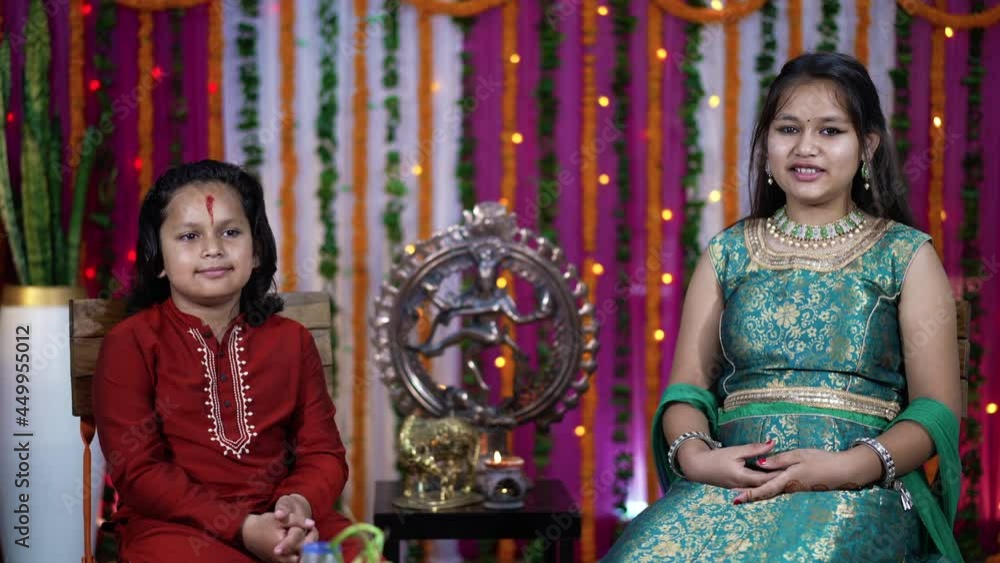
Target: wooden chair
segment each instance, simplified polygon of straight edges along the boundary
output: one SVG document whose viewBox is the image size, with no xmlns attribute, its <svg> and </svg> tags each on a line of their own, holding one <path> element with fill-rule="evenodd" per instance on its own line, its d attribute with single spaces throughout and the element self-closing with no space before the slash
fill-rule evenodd
<svg viewBox="0 0 1000 563">
<path fill-rule="evenodd" d="M 92 500 L 91 479 L 91 444 L 95 434 L 92 398 L 92 383 L 99 352 L 104 335 L 125 316 L 125 300 L 83 299 L 70 301 L 70 337 L 72 408 L 73 415 L 80 418 L 80 431 L 84 442 L 83 473 L 83 511 L 85 552 L 81 563 L 95 563 L 92 543 L 91 504 Z M 331 390 L 333 354 L 330 338 L 331 316 L 329 296 L 323 292 L 281 293 L 286 304 L 280 315 L 297 321 L 310 330 L 316 342 L 326 375 L 328 390 Z"/>
</svg>

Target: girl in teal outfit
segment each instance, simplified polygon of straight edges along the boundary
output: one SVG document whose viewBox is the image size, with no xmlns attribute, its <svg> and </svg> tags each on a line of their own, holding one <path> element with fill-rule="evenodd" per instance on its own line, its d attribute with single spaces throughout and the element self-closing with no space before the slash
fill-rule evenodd
<svg viewBox="0 0 1000 563">
<path fill-rule="evenodd" d="M 915 229 L 905 198 L 906 190 L 875 87 L 862 64 L 842 54 L 808 54 L 787 62 L 771 87 L 754 132 L 751 153 L 752 215 L 715 236 L 695 269 L 686 296 L 671 377 L 653 425 L 653 447 L 664 496 L 636 518 L 605 557 L 604 562 L 731 561 L 961 561 L 952 530 L 961 478 L 957 442 L 961 399 L 954 302 L 949 282 L 927 234 Z M 940 460 L 940 482 L 931 491 L 921 465 L 936 454 Z"/>
</svg>

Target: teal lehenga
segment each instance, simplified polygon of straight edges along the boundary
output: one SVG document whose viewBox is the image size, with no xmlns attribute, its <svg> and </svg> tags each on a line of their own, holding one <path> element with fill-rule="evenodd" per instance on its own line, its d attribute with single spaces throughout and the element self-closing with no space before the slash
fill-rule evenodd
<svg viewBox="0 0 1000 563">
<path fill-rule="evenodd" d="M 666 494 L 632 521 L 602 562 L 731 561 L 961 561 L 952 533 L 960 476 L 957 447 L 958 421 L 941 403 L 924 398 L 908 403 L 897 309 L 905 272 L 916 250 L 930 238 L 925 233 L 887 219 L 870 219 L 842 250 L 820 258 L 776 251 L 765 243 L 765 219 L 745 219 L 711 239 L 708 251 L 725 299 L 719 334 L 725 361 L 715 389 L 709 391 L 683 384 L 668 387 L 652 427 L 656 465 Z M 783 494 L 773 499 L 735 506 L 731 503 L 740 492 L 679 479 L 666 465 L 666 445 L 659 420 L 668 404 L 680 401 L 699 407 L 708 417 L 714 438 L 729 446 L 776 440 L 774 453 L 799 448 L 845 450 L 858 437 L 876 437 L 892 424 L 905 419 L 921 423 L 933 438 L 940 458 L 941 484 L 932 492 L 920 470 L 901 479 L 915 506 L 905 511 L 899 491 L 873 486 L 861 489 Z"/>
</svg>

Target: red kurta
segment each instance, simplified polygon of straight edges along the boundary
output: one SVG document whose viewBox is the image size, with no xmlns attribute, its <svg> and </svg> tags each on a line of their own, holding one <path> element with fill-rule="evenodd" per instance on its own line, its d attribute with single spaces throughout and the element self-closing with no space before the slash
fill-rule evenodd
<svg viewBox="0 0 1000 563">
<path fill-rule="evenodd" d="M 344 488 L 348 473 L 344 448 L 334 419 L 336 410 L 327 392 L 322 365 L 312 335 L 299 323 L 273 314 L 261 327 L 250 327 L 242 314 L 232 322 L 220 344 L 200 318 L 181 312 L 170 299 L 120 322 L 106 335 L 101 349 L 94 384 L 95 415 L 101 446 L 121 502 L 115 519 L 123 524 L 120 539 L 120 559 L 134 563 L 183 561 L 246 562 L 257 560 L 240 546 L 239 532 L 246 515 L 273 511 L 276 500 L 284 494 L 299 493 L 309 501 L 322 539 L 329 539 L 350 523 L 332 507 Z"/>
</svg>

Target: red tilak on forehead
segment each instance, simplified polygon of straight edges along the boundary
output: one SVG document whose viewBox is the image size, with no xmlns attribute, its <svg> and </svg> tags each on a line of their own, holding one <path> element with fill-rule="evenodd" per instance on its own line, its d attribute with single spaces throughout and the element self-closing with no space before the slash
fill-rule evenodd
<svg viewBox="0 0 1000 563">
<path fill-rule="evenodd" d="M 210 216 L 211 224 L 214 225 L 214 215 L 213 210 L 214 200 L 214 196 L 208 195 L 205 203 L 207 211 Z"/>
</svg>

